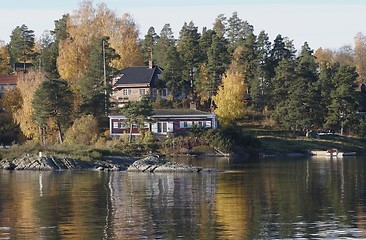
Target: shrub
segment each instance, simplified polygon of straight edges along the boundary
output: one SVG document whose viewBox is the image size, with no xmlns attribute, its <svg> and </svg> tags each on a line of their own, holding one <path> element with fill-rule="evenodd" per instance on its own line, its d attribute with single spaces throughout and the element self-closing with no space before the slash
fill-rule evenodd
<svg viewBox="0 0 366 240">
<path fill-rule="evenodd" d="M 74 144 L 91 145 L 95 143 L 97 139 L 97 135 L 99 134 L 99 129 L 97 121 L 95 117 L 91 115 L 85 115 L 87 116 L 83 116 L 80 118 L 76 119 L 72 126 L 68 129 L 65 135 L 65 143 L 72 144 Z"/>
</svg>

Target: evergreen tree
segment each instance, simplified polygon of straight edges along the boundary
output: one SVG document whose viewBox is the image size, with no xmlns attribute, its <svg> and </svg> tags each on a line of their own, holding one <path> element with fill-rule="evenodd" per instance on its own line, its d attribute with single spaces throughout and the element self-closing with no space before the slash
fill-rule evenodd
<svg viewBox="0 0 366 240">
<path fill-rule="evenodd" d="M 244 21 L 238 17 L 238 13 L 237 12 L 233 12 L 232 16 L 228 19 L 227 24 L 228 22 L 227 31 L 227 36 L 229 41 L 230 47 L 230 51 L 232 51 L 239 45 L 244 42 L 244 41 L 247 37 L 248 36 L 254 32 L 254 27 L 251 25 L 246 21 Z"/>
<path fill-rule="evenodd" d="M 165 83 L 166 86 L 172 94 L 174 100 L 183 94 L 187 94 L 187 86 L 186 82 L 182 78 L 182 64 L 175 46 L 171 44 L 166 50 L 165 55 L 164 66 L 164 70 L 162 74 L 162 78 Z"/>
<path fill-rule="evenodd" d="M 159 39 L 158 39 L 155 47 L 155 51 L 153 52 L 153 56 L 156 63 L 156 65 L 161 66 L 159 67 L 165 68 L 164 63 L 165 65 L 166 58 L 165 53 L 166 55 L 167 48 L 171 46 L 175 46 L 175 42 L 174 35 L 170 26 L 170 24 L 165 24 L 161 30 Z"/>
<path fill-rule="evenodd" d="M 154 60 L 149 58 L 154 55 L 154 49 L 158 41 L 159 37 L 156 33 L 154 28 L 152 27 L 151 26 L 148 30 L 147 34 L 146 34 L 142 43 L 142 53 L 143 51 L 145 65 L 148 65 L 148 63 L 151 59 L 152 61 Z"/>
<path fill-rule="evenodd" d="M 40 40 L 40 49 L 38 59 L 40 67 L 46 72 L 46 76 L 50 79 L 56 79 L 60 78 L 57 67 L 57 58 L 59 54 L 59 44 L 61 40 L 65 40 L 67 37 L 67 33 L 66 28 L 68 19 L 70 15 L 66 14 L 60 19 L 55 21 L 55 29 L 49 33 L 45 33 Z"/>
<path fill-rule="evenodd" d="M 194 99 L 194 72 L 198 67 L 201 60 L 201 52 L 199 44 L 200 35 L 198 32 L 197 27 L 195 27 L 193 22 L 191 21 L 189 24 L 185 23 L 180 32 L 180 35 L 177 47 L 178 52 L 183 63 L 183 79 L 189 80 L 191 83 L 191 88 L 192 94 L 191 98 Z"/>
<path fill-rule="evenodd" d="M 275 74 L 275 70 L 281 60 L 284 58 L 292 59 L 295 58 L 295 52 L 296 52 L 293 46 L 292 42 L 285 38 L 283 38 L 280 34 L 278 35 L 277 35 L 274 41 L 273 46 L 270 52 L 270 73 L 273 78 Z"/>
<path fill-rule="evenodd" d="M 144 96 L 145 97 L 142 97 L 141 101 L 133 102 L 128 103 L 125 107 L 120 109 L 120 112 L 127 118 L 127 122 L 128 122 L 130 126 L 129 137 L 129 142 L 132 142 L 132 130 L 134 125 L 140 128 L 142 126 L 143 126 L 148 119 L 148 117 L 153 115 L 153 111 L 151 103 L 148 97 Z"/>
<path fill-rule="evenodd" d="M 215 34 L 212 38 L 212 43 L 207 53 L 208 58 L 207 67 L 207 71 L 210 82 L 209 91 L 210 95 L 208 96 L 210 101 L 212 96 L 216 95 L 217 90 L 221 82 L 222 77 L 226 70 L 230 60 L 226 42 L 224 38 L 220 37 Z M 212 107 L 212 102 L 211 105 Z"/>
<path fill-rule="evenodd" d="M 223 13 L 217 16 L 213 25 L 213 29 L 217 36 L 217 37 L 221 38 L 225 38 L 226 33 L 227 29 L 227 20 Z"/>
<path fill-rule="evenodd" d="M 308 131 L 308 130 L 321 127 L 322 123 L 322 110 L 319 102 L 321 101 L 320 96 L 320 90 L 318 82 L 317 65 L 313 56 L 313 52 L 309 47 L 307 43 L 305 43 L 302 48 L 300 55 L 297 60 L 297 65 L 295 69 L 296 74 L 296 78 L 290 86 L 289 91 L 288 100 L 285 102 L 287 106 L 284 110 L 284 106 L 280 106 L 282 111 L 277 111 L 284 116 L 282 116 L 284 125 L 288 128 L 294 130 Z M 287 114 L 283 112 L 287 110 Z"/>
<path fill-rule="evenodd" d="M 325 126 L 335 130 L 339 128 L 342 136 L 344 132 L 344 128 L 349 127 L 353 124 L 358 121 L 357 112 L 357 101 L 354 82 L 357 79 L 358 75 L 354 67 L 347 65 L 340 66 L 333 79 L 333 85 L 334 87 L 331 92 L 331 102 L 328 108 L 328 113 Z"/>
<path fill-rule="evenodd" d="M 17 62 L 22 62 L 24 65 L 23 71 L 25 71 L 26 65 L 25 67 L 26 62 L 33 59 L 35 55 L 34 49 L 35 43 L 35 38 L 34 31 L 29 29 L 28 28 L 24 23 L 21 27 L 18 26 L 13 30 L 11 35 L 10 38 L 9 48 L 11 65 L 13 65 Z"/>
<path fill-rule="evenodd" d="M 271 45 L 268 39 L 268 35 L 263 31 L 261 31 L 257 38 L 256 48 L 257 48 L 256 54 L 257 60 L 256 59 L 257 65 L 257 73 L 255 77 L 251 79 L 250 88 L 250 94 L 252 101 L 253 108 L 259 111 L 263 111 L 266 107 L 271 108 L 273 104 L 271 100 L 272 83 L 271 82 L 269 66 L 270 62 L 269 61 Z"/>
<path fill-rule="evenodd" d="M 80 81 L 80 85 L 79 87 L 82 98 L 82 102 L 81 109 L 84 114 L 92 114 L 97 117 L 98 116 L 103 116 L 108 110 L 109 100 L 108 94 L 110 91 L 108 84 L 109 80 L 107 77 L 111 76 L 115 70 L 110 63 L 118 57 L 114 49 L 109 46 L 108 37 L 102 37 L 94 42 L 91 47 L 89 58 L 89 65 L 87 69 L 86 76 L 83 80 Z"/>
<path fill-rule="evenodd" d="M 71 120 L 70 116 L 72 109 L 72 93 L 70 90 L 67 82 L 63 80 L 44 80 L 41 84 L 37 89 L 34 94 L 32 105 L 34 110 L 33 114 L 33 118 L 37 123 L 41 130 L 40 138 L 41 142 L 45 145 L 45 137 L 44 135 L 46 127 L 47 121 L 50 120 L 55 121 L 59 135 L 59 142 L 62 143 L 63 141 L 63 130 L 69 125 Z"/>
</svg>

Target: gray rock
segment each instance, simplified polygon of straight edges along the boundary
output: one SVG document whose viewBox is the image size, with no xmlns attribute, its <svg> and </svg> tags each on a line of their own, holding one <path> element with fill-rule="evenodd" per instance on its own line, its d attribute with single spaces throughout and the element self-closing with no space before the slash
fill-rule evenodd
<svg viewBox="0 0 366 240">
<path fill-rule="evenodd" d="M 47 171 L 70 170 L 78 170 L 97 169 L 101 171 L 119 171 L 124 170 L 128 167 L 124 164 L 121 164 L 107 160 L 105 161 L 94 161 L 89 162 L 72 159 L 66 158 L 57 158 L 50 156 L 39 155 L 31 154 L 24 154 L 24 155 L 12 161 L 6 160 L 0 161 L 0 169 L 9 170 L 38 170 Z"/>
<path fill-rule="evenodd" d="M 184 172 L 198 172 L 202 171 L 202 168 L 200 167 L 191 166 L 186 164 L 182 164 L 174 162 L 172 162 L 158 158 L 156 157 L 150 156 L 143 159 L 135 161 L 133 164 L 128 167 L 127 171 L 130 172 Z"/>
</svg>

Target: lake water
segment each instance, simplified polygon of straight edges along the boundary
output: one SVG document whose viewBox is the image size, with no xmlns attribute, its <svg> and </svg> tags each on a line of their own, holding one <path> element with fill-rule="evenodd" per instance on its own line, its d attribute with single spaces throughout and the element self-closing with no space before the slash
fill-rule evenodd
<svg viewBox="0 0 366 240">
<path fill-rule="evenodd" d="M 64 172 L 0 171 L 0 239 L 238 239 L 300 239 L 319 238 L 334 239 L 345 238 L 349 239 L 366 238 L 366 158 L 356 157 L 346 157 L 342 159 L 306 158 L 294 158 L 278 159 L 268 158 L 255 160 L 219 158 L 191 159 L 179 159 L 178 161 L 200 166 L 216 168 L 227 171 L 216 173 L 184 174 L 149 174 L 118 172 Z"/>
</svg>

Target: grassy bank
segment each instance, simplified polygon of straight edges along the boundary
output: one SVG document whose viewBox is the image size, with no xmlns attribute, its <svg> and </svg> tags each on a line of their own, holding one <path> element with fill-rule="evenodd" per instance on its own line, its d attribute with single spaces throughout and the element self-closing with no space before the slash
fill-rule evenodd
<svg viewBox="0 0 366 240">
<path fill-rule="evenodd" d="M 242 126 L 243 131 L 254 136 L 260 140 L 261 145 L 256 151 L 263 153 L 277 153 L 281 154 L 292 153 L 304 153 L 313 150 L 326 150 L 330 148 L 336 148 L 341 151 L 350 152 L 348 151 L 362 152 L 366 152 L 366 139 L 356 138 L 356 137 L 333 135 L 321 136 L 317 138 L 306 137 L 304 133 L 296 133 L 289 131 L 275 130 L 251 125 Z"/>
</svg>

